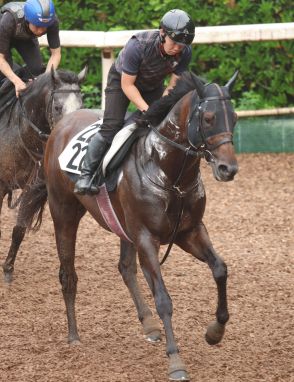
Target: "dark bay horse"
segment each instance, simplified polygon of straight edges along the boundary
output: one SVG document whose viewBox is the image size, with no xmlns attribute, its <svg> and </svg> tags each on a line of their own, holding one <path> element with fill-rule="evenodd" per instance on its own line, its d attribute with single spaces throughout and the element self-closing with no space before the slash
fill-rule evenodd
<svg viewBox="0 0 294 382">
<path fill-rule="evenodd" d="M 32 81 L 16 100 L 0 114 L 0 138 L 1 142 L 0 149 L 0 215 L 4 197 L 8 194 L 8 203 L 11 208 L 11 200 L 13 189 L 24 189 L 20 201 L 20 208 L 16 225 L 13 230 L 12 239 L 12 244 L 7 257 L 3 266 L 6 281 L 11 281 L 17 249 L 25 233 L 22 216 L 22 209 L 26 207 L 26 186 L 33 180 L 40 165 L 40 161 L 43 157 L 43 147 L 54 125 L 65 115 L 82 107 L 82 97 L 80 89 L 80 84 L 86 76 L 86 68 L 77 75 L 70 71 L 52 69 L 50 73 L 42 74 Z"/>
<path fill-rule="evenodd" d="M 119 270 L 135 304 L 146 338 L 150 341 L 158 341 L 161 337 L 159 323 L 153 316 L 141 293 L 137 280 L 137 253 L 142 270 L 154 297 L 157 312 L 164 325 L 166 337 L 166 349 L 169 361 L 168 373 L 170 380 L 183 381 L 189 380 L 188 372 L 179 354 L 172 327 L 172 302 L 162 278 L 158 254 L 161 245 L 169 244 L 178 220 L 178 227 L 174 240 L 175 244 L 209 266 L 217 286 L 218 298 L 215 321 L 208 326 L 206 337 L 207 342 L 212 345 L 221 341 L 225 330 L 225 325 L 229 318 L 226 293 L 227 268 L 223 260 L 216 254 L 202 220 L 204 214 L 206 199 L 199 168 L 201 158 L 205 157 L 211 166 L 215 179 L 219 181 L 232 181 L 238 169 L 232 140 L 233 130 L 237 118 L 230 100 L 230 93 L 237 74 L 232 77 L 224 87 L 214 83 L 204 85 L 199 78 L 188 72 L 181 77 L 173 91 L 152 105 L 146 113 L 144 123 L 149 124 L 148 132 L 133 145 L 120 169 L 117 187 L 109 196 L 120 223 L 130 241 L 121 239 Z M 45 182 L 37 184 L 35 193 L 31 195 L 32 202 L 38 200 L 29 212 L 39 217 L 47 199 L 54 224 L 58 255 L 60 260 L 60 270 L 59 277 L 66 307 L 68 323 L 68 343 L 78 343 L 80 339 L 77 328 L 75 313 L 75 301 L 77 286 L 77 275 L 75 269 L 75 245 L 78 226 L 81 218 L 87 210 L 102 227 L 109 230 L 99 210 L 95 196 L 78 196 L 73 193 L 73 184 L 60 168 L 58 157 L 72 137 L 97 119 L 96 113 L 89 110 L 80 110 L 62 118 L 48 139 L 44 160 Z"/>
</svg>

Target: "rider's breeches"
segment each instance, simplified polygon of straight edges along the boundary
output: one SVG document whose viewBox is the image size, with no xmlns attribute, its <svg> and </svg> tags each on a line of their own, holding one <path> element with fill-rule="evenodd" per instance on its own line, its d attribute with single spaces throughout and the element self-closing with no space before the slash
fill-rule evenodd
<svg viewBox="0 0 294 382">
<path fill-rule="evenodd" d="M 114 136 L 123 126 L 126 112 L 130 102 L 126 95 L 124 93 L 121 87 L 121 76 L 115 69 L 114 64 L 110 70 L 108 76 L 107 86 L 105 92 L 105 108 L 103 120 L 103 123 L 101 127 L 100 133 L 107 142 L 111 143 Z M 163 88 L 161 87 L 149 92 L 141 92 L 142 96 L 148 105 L 161 97 L 163 92 Z"/>
</svg>

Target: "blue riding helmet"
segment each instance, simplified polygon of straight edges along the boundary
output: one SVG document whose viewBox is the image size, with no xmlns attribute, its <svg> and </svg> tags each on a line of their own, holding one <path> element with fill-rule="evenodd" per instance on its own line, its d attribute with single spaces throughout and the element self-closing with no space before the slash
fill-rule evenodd
<svg viewBox="0 0 294 382">
<path fill-rule="evenodd" d="M 24 12 L 26 21 L 38 27 L 49 27 L 53 23 L 55 14 L 54 3 L 50 0 L 26 0 L 24 7 Z"/>
</svg>

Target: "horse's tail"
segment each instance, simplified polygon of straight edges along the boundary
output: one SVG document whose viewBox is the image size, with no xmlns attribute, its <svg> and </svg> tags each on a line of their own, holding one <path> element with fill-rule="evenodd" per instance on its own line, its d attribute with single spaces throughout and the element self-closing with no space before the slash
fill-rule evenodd
<svg viewBox="0 0 294 382">
<path fill-rule="evenodd" d="M 42 177 L 38 177 L 34 183 L 30 185 L 29 189 L 26 191 L 25 200 L 25 207 L 23 210 L 23 218 L 26 223 L 27 230 L 35 232 L 39 230 L 42 223 L 43 212 L 48 198 L 48 195 L 45 182 Z"/>
</svg>

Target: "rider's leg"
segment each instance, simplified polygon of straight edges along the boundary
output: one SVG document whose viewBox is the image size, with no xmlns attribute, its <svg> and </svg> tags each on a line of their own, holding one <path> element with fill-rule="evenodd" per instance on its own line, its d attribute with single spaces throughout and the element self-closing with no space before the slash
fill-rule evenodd
<svg viewBox="0 0 294 382">
<path fill-rule="evenodd" d="M 84 194 L 96 194 L 100 191 L 93 181 L 93 176 L 109 146 L 108 142 L 104 138 L 98 131 L 93 137 L 90 142 L 88 146 L 86 154 L 82 165 L 81 174 L 76 183 L 74 189 L 74 193 L 83 195 Z"/>
<path fill-rule="evenodd" d="M 122 128 L 126 111 L 129 104 L 129 100 L 121 89 L 121 81 L 120 74 L 115 71 L 114 66 L 110 70 L 108 77 L 108 83 L 105 92 L 106 96 L 105 105 L 105 110 L 103 119 L 103 123 L 100 129 L 92 139 L 89 144 L 82 167 L 80 176 L 75 185 L 74 193 L 83 194 L 87 193 L 91 194 L 99 192 L 99 189 L 92 183 L 92 179 L 96 169 L 97 169 L 113 139 L 114 135 Z"/>
</svg>

